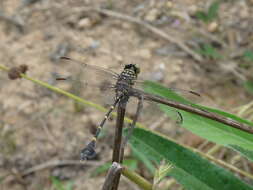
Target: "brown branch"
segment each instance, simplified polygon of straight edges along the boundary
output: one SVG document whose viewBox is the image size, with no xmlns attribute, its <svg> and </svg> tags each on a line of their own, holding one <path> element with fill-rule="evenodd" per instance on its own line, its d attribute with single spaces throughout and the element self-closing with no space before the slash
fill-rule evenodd
<svg viewBox="0 0 253 190">
<path fill-rule="evenodd" d="M 116 162 L 113 162 L 113 163 L 107 174 L 105 182 L 103 186 L 102 190 L 111 190 L 115 185 L 115 180 L 117 179 L 121 172 L 122 168 L 122 166 Z"/>
<path fill-rule="evenodd" d="M 101 165 L 101 162 L 88 162 L 84 163 L 79 161 L 80 160 L 52 160 L 48 161 L 44 163 L 34 166 L 28 169 L 21 173 L 21 174 L 23 177 L 28 175 L 34 172 L 48 168 L 59 166 L 70 165 L 83 165 L 85 164 L 90 165 L 94 165 L 98 166 Z"/>
<path fill-rule="evenodd" d="M 150 96 L 149 94 L 141 92 L 144 94 L 144 100 L 152 101 L 166 105 L 192 113 L 211 119 L 230 126 L 232 127 L 248 133 L 253 134 L 253 126 L 251 126 L 247 124 L 238 122 L 230 118 L 225 117 L 212 112 L 210 112 L 200 108 L 193 107 L 189 105 L 184 104 L 166 99 L 163 98 L 158 96 Z M 137 91 L 137 94 L 139 94 L 137 89 L 133 89 Z"/>
<path fill-rule="evenodd" d="M 116 162 L 121 164 L 123 161 L 124 152 L 124 148 L 122 144 L 122 134 L 124 122 L 125 113 L 126 109 L 126 103 L 124 103 L 120 102 L 117 109 L 117 117 L 115 131 L 114 140 L 114 144 L 112 160 L 113 163 L 117 163 Z M 113 181 L 113 185 L 111 189 L 109 190 L 117 190 L 119 184 L 121 173 L 118 173 L 116 176 L 116 173 Z"/>
</svg>

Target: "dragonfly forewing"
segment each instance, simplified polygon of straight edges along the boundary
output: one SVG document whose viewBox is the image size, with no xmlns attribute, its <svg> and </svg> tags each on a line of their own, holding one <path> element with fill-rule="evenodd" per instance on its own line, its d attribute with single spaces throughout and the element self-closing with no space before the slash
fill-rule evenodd
<svg viewBox="0 0 253 190">
<path fill-rule="evenodd" d="M 103 103 L 110 104 L 114 99 L 115 89 L 114 87 L 116 83 L 118 76 L 115 72 L 103 68 L 98 66 L 91 65 L 72 59 L 65 57 L 61 57 L 61 63 L 64 69 L 63 71 L 58 72 L 62 74 L 58 74 L 54 77 L 58 85 L 64 84 L 64 89 L 70 91 L 74 94 L 84 98 L 89 98 L 89 100 L 94 101 L 98 103 Z M 66 85 L 68 87 L 65 87 L 65 83 Z"/>
</svg>

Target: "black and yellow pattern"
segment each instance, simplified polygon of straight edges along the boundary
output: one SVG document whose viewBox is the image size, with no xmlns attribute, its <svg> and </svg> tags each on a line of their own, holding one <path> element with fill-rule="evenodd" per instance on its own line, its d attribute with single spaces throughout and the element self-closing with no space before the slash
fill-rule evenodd
<svg viewBox="0 0 253 190">
<path fill-rule="evenodd" d="M 122 73 L 119 75 L 115 85 L 114 86 L 116 94 L 115 102 L 113 104 L 105 115 L 104 118 L 98 126 L 95 134 L 90 142 L 81 152 L 81 160 L 85 160 L 94 158 L 96 155 L 95 148 L 97 139 L 104 125 L 111 113 L 115 108 L 120 101 L 126 101 L 125 104 L 129 97 L 129 92 L 130 88 L 134 85 L 134 80 L 136 80 L 137 76 L 140 71 L 138 67 L 134 64 L 129 64 L 127 65 L 126 65 Z"/>
</svg>

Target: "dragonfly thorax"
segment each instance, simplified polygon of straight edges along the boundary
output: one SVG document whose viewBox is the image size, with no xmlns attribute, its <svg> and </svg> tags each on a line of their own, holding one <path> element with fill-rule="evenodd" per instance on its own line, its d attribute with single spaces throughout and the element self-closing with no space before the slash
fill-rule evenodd
<svg viewBox="0 0 253 190">
<path fill-rule="evenodd" d="M 119 76 L 115 87 L 117 96 L 129 96 L 129 92 L 133 85 L 134 85 L 135 81 L 137 78 L 138 73 L 140 72 L 138 67 L 134 64 L 130 64 L 126 65 L 123 71 Z"/>
<path fill-rule="evenodd" d="M 119 75 L 118 81 L 120 82 L 124 82 L 123 81 L 130 85 L 133 85 L 134 84 L 134 80 L 136 80 L 138 75 L 140 72 L 140 71 L 139 67 L 135 64 L 127 64 L 129 65 L 125 65 L 123 72 Z"/>
</svg>

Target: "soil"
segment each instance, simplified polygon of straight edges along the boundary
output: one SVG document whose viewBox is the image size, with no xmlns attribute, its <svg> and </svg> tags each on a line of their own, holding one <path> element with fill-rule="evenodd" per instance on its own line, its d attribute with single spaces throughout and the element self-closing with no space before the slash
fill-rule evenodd
<svg viewBox="0 0 253 190">
<path fill-rule="evenodd" d="M 65 0 L 58 1 L 40 0 L 2 0 L 0 4 L 0 56 L 1 64 L 11 68 L 24 64 L 28 66 L 27 75 L 54 85 L 58 85 L 54 80 L 56 72 L 78 76 L 81 67 L 70 64 L 62 64 L 58 57 L 67 56 L 94 65 L 120 72 L 125 64 L 132 63 L 138 64 L 142 70 L 140 78 L 157 81 L 166 86 L 171 86 L 182 89 L 190 89 L 202 94 L 198 103 L 236 113 L 238 107 L 248 103 L 252 97 L 245 89 L 243 85 L 249 78 L 253 69 L 250 63 L 240 58 L 242 50 L 253 48 L 252 44 L 253 34 L 252 25 L 253 1 L 227 1 L 221 4 L 219 14 L 213 21 L 206 23 L 194 16 L 197 10 L 207 11 L 212 1 L 187 0 L 169 1 L 131 1 Z M 110 161 L 115 118 L 111 118 L 106 125 L 104 135 L 99 140 L 99 144 L 97 148 L 98 158 L 81 165 L 78 160 L 80 151 L 91 138 L 91 133 L 103 117 L 104 113 L 88 106 L 79 107 L 71 100 L 25 79 L 9 80 L 7 73 L 0 71 L 0 189 L 11 189 L 15 190 L 30 189 L 53 189 L 51 175 L 67 183 L 72 180 L 75 189 L 100 189 L 104 181 L 105 173 L 90 178 L 91 172 L 99 165 Z M 199 48 L 201 44 L 214 44 L 224 57 L 219 59 L 200 54 L 202 61 L 198 61 L 188 52 L 179 47 L 178 44 L 148 30 L 145 26 L 94 11 L 87 11 L 87 7 L 98 7 L 134 17 L 150 24 L 191 49 Z M 165 133 L 179 141 L 195 147 L 205 141 L 172 123 L 160 113 L 153 117 L 148 109 L 150 105 L 146 105 L 139 122 L 148 127 L 158 122 L 156 130 Z M 105 99 L 110 99 L 110 95 L 96 93 L 95 89 L 90 87 L 83 90 L 70 83 L 59 86 L 98 104 L 105 106 Z M 55 160 L 64 161 L 74 161 L 66 165 L 55 164 L 25 175 L 29 169 Z M 136 189 L 127 179 L 122 178 L 119 189 Z M 134 103 L 128 105 L 128 116 L 133 116 L 135 109 Z M 99 81 L 102 76 L 94 75 L 88 80 Z"/>
</svg>

